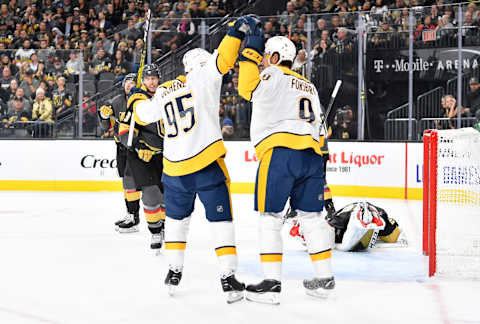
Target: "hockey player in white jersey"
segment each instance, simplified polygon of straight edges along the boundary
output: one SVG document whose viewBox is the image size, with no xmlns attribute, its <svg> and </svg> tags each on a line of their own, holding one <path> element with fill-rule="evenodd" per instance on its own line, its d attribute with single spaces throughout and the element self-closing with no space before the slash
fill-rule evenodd
<svg viewBox="0 0 480 324">
<path fill-rule="evenodd" d="M 191 50 L 184 55 L 183 59 L 186 75 L 164 83 L 157 90 L 152 100 L 139 103 L 134 114 L 139 121 L 150 123 L 162 118 L 165 130 L 164 155 L 164 172 L 162 178 L 165 192 L 166 220 L 165 246 L 169 269 L 165 282 L 172 293 L 181 281 L 188 228 L 197 193 L 206 210 L 206 216 L 210 224 L 221 270 L 221 283 L 229 303 L 243 299 L 244 284 L 237 281 L 235 274 L 237 266 L 237 259 L 229 187 L 230 181 L 224 159 L 226 153 L 219 124 L 219 113 L 220 93 L 223 75 L 233 68 L 244 33 L 248 23 L 247 18 L 241 18 L 231 24 L 229 30 L 216 51 L 212 54 L 200 48 Z"/>
<path fill-rule="evenodd" d="M 316 277 L 303 283 L 307 294 L 319 297 L 327 297 L 335 285 L 331 264 L 331 238 L 333 230 L 321 216 L 324 203 L 323 190 L 323 165 L 322 150 L 324 135 L 320 134 L 321 124 L 321 110 L 317 90 L 309 80 L 290 70 L 296 54 L 295 46 L 288 38 L 279 36 L 270 38 L 265 45 L 263 31 L 258 25 L 247 34 L 243 50 L 239 60 L 239 94 L 253 103 L 250 135 L 260 162 L 258 169 L 255 190 L 255 210 L 260 212 L 259 223 L 260 231 L 260 258 L 265 280 L 256 285 L 248 285 L 246 289 L 246 298 L 253 301 L 278 304 L 281 290 L 282 244 L 281 232 L 284 207 L 289 197 L 292 209 L 296 211 L 298 220 L 302 224 L 308 249 Z M 262 62 L 264 69 L 260 75 L 258 65 Z"/>
</svg>

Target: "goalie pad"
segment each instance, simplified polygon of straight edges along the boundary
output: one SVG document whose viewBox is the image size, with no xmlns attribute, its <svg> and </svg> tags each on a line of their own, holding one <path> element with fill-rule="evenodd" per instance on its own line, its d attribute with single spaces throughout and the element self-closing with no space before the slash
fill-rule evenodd
<svg viewBox="0 0 480 324">
<path fill-rule="evenodd" d="M 376 207 L 365 202 L 352 204 L 349 214 L 348 224 L 346 225 L 346 229 L 341 240 L 341 243 L 336 246 L 336 248 L 342 251 L 358 251 L 374 247 L 380 231 L 385 228 L 385 222 L 381 217 Z M 344 210 L 345 208 L 341 211 L 347 212 L 349 210 Z"/>
</svg>

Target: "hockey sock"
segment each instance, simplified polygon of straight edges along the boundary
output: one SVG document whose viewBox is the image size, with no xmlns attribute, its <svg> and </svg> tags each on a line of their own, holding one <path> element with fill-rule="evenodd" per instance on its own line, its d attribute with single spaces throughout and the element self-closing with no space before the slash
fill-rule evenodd
<svg viewBox="0 0 480 324">
<path fill-rule="evenodd" d="M 162 205 L 163 197 L 160 187 L 156 185 L 142 187 L 142 201 L 144 208 L 144 212 L 146 220 L 148 224 L 149 231 L 153 234 L 156 234 L 160 232 L 164 224 L 165 216 L 165 210 Z"/>
<path fill-rule="evenodd" d="M 183 268 L 184 260 L 184 254 L 186 246 L 186 241 L 189 227 L 190 217 L 188 217 L 182 220 L 172 219 L 174 218 L 167 217 L 165 221 L 165 252 L 167 260 L 169 264 L 169 269 L 177 272 L 181 272 Z"/>
<path fill-rule="evenodd" d="M 148 206 L 144 204 L 144 212 L 146 220 L 148 224 L 148 228 L 151 233 L 154 234 L 160 233 L 163 226 L 164 226 L 165 216 L 165 212 L 164 208 L 162 208 L 160 204 L 155 206 Z"/>
<path fill-rule="evenodd" d="M 124 191 L 124 195 L 127 211 L 130 214 L 137 214 L 139 211 L 139 203 L 141 192 L 134 189 L 125 189 Z"/>
<path fill-rule="evenodd" d="M 259 219 L 260 241 L 260 257 L 265 279 L 273 279 L 281 281 L 281 277 L 283 248 L 281 233 L 283 222 L 281 213 L 260 213 Z"/>
<path fill-rule="evenodd" d="M 232 221 L 224 221 L 220 222 L 210 222 L 214 239 L 215 249 L 219 261 L 221 276 L 223 279 L 235 273 L 237 266 L 237 256 L 235 242 L 234 226 Z"/>
<path fill-rule="evenodd" d="M 298 220 L 302 228 L 310 257 L 312 261 L 315 274 L 319 278 L 325 278 L 332 277 L 331 256 L 332 252 L 331 250 L 334 237 L 333 228 L 321 217 L 321 213 L 310 212 L 306 212 L 298 210 Z"/>
</svg>

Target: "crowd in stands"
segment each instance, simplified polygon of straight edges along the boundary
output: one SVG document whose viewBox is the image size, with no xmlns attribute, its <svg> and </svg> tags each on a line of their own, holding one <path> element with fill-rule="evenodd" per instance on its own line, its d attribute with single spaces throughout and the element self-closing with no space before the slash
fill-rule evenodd
<svg viewBox="0 0 480 324">
<path fill-rule="evenodd" d="M 154 19 L 152 38 L 152 61 L 171 51 L 175 51 L 199 33 L 200 17 L 210 25 L 234 10 L 240 1 L 230 0 L 158 0 L 154 1 L 124 0 L 11 0 L 0 4 L 0 116 L 3 127 L 13 127 L 17 121 L 42 121 L 46 123 L 53 123 L 72 116 L 73 108 L 80 102 L 77 93 L 80 71 L 84 71 L 84 91 L 81 105 L 87 128 L 96 129 L 96 103 L 89 99 L 97 93 L 107 90 L 128 73 L 137 71 L 143 46 L 143 24 L 147 10 L 151 8 Z M 312 64 L 312 79 L 318 78 L 318 67 L 325 66 L 329 55 L 345 55 L 347 63 L 355 61 L 352 53 L 356 43 L 355 25 L 358 12 L 368 13 L 368 24 L 373 28 L 369 46 L 380 47 L 399 39 L 406 40 L 408 27 L 407 18 L 410 9 L 415 11 L 415 39 L 422 42 L 422 30 L 444 31 L 453 36 L 458 14 L 450 0 L 292 0 L 286 3 L 285 9 L 277 15 L 263 18 L 266 38 L 278 35 L 289 36 L 297 47 L 298 54 L 293 65 L 293 70 L 306 76 L 309 57 Z M 239 97 L 236 88 L 238 80 L 237 69 L 225 76 L 221 99 L 220 124 L 226 138 L 248 137 L 251 105 Z M 357 109 L 343 107 L 351 112 L 334 117 L 338 125 L 346 126 L 349 132 L 338 130 L 332 133 L 339 138 L 355 138 L 353 113 Z M 463 25 L 478 27 L 480 22 L 480 8 L 473 2 L 463 7 Z M 313 23 L 311 52 L 307 53 L 307 16 Z M 464 36 L 468 36 L 478 30 L 473 28 L 464 30 Z"/>
</svg>

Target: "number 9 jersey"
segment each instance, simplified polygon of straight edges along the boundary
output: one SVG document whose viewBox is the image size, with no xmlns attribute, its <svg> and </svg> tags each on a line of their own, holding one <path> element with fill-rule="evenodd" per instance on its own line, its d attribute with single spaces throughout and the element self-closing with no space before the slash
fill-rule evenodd
<svg viewBox="0 0 480 324">
<path fill-rule="evenodd" d="M 297 150 L 312 148 L 317 154 L 327 153 L 322 150 L 324 143 L 324 134 L 320 134 L 321 130 L 321 117 L 323 113 L 316 88 L 312 83 L 302 76 L 283 66 L 271 66 L 262 71 L 258 80 L 258 67 L 249 62 L 240 62 L 240 68 L 244 70 L 245 79 L 240 76 L 239 92 L 243 97 L 253 102 L 251 127 L 250 131 L 251 139 L 255 147 L 257 157 L 261 159 L 266 151 L 274 147 L 285 147 Z M 250 92 L 246 88 L 252 89 L 253 82 L 257 82 L 257 86 Z"/>
<path fill-rule="evenodd" d="M 152 100 L 146 100 L 139 103 L 135 108 L 136 123 L 148 123 L 162 118 L 165 131 L 163 157 L 164 173 L 170 176 L 181 176 L 196 172 L 206 167 L 219 158 L 226 154 L 226 149 L 223 143 L 219 119 L 219 101 L 222 82 L 222 75 L 217 67 L 218 52 L 216 50 L 208 59 L 204 65 L 189 72 L 186 77 L 181 76 L 174 80 L 168 81 L 159 86 Z"/>
</svg>

